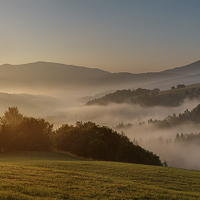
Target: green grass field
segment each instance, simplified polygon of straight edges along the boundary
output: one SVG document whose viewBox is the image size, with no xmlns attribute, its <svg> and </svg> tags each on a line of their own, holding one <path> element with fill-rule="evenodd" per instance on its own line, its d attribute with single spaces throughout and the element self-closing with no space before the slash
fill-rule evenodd
<svg viewBox="0 0 200 200">
<path fill-rule="evenodd" d="M 79 160 L 65 154 L 60 153 L 30 152 L 16 152 L 12 153 L 0 154 L 0 199 L 58 199 L 143 199 L 200 199 L 200 171 L 195 171 L 187 170 L 163 167 L 159 167 L 113 162 L 89 161 Z"/>
</svg>

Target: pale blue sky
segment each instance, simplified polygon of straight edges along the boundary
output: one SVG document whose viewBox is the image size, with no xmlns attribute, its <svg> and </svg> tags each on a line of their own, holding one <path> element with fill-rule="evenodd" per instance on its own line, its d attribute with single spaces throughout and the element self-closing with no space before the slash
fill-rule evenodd
<svg viewBox="0 0 200 200">
<path fill-rule="evenodd" d="M 200 0 L 0 0 L 0 56 L 1 54 L 0 64 L 10 63 L 11 64 L 18 64 L 39 61 L 47 61 L 84 66 L 106 70 L 113 72 L 126 71 L 137 73 L 149 71 L 160 71 L 166 69 L 184 65 L 200 59 Z"/>
</svg>

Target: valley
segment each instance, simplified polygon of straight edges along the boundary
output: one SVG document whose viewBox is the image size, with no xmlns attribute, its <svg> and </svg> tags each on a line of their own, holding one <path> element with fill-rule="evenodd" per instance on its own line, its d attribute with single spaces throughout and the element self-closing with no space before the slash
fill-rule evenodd
<svg viewBox="0 0 200 200">
<path fill-rule="evenodd" d="M 183 154 L 184 150 L 183 146 L 172 143 L 168 143 L 161 145 L 160 141 L 174 141 L 177 133 L 181 134 L 198 133 L 199 128 L 199 124 L 193 124 L 190 120 L 184 124 L 171 127 L 167 129 L 152 123 L 148 123 L 149 120 L 156 121 L 161 121 L 170 116 L 175 115 L 177 116 L 186 110 L 190 111 L 196 107 L 199 103 L 199 85 L 195 79 L 191 85 L 185 85 L 185 82 L 179 82 L 181 77 L 193 77 L 199 71 L 199 61 L 189 65 L 155 73 L 138 74 L 122 73 L 115 74 L 97 69 L 93 69 L 46 62 L 39 62 L 17 66 L 6 65 L 0 66 L 0 71 L 5 80 L 11 80 L 19 84 L 14 84 L 6 85 L 0 93 L 1 101 L 0 108 L 2 115 L 8 107 L 17 106 L 22 114 L 29 117 L 41 117 L 54 124 L 54 129 L 58 128 L 63 124 L 74 124 L 78 121 L 86 122 L 90 121 L 102 126 L 108 126 L 119 132 L 124 132 L 129 138 L 148 150 L 152 151 L 161 157 L 162 162 L 167 161 L 169 166 L 191 169 L 199 169 L 199 164 L 195 159 L 198 155 L 195 154 L 192 161 L 187 155 L 198 151 L 199 146 L 191 143 L 188 147 L 188 153 Z M 147 83 L 141 84 L 142 79 L 150 84 L 159 83 L 159 81 L 170 82 L 168 89 L 163 90 L 163 85 L 158 85 L 154 88 L 140 89 L 142 93 L 133 97 L 133 92 L 139 92 L 138 88 L 143 87 Z M 122 121 L 124 125 L 131 124 L 129 127 L 124 126 L 119 129 L 115 129 Z M 178 76 L 176 84 L 169 81 Z M 119 78 L 107 80 L 105 78 L 110 76 Z M 87 99 L 91 102 L 97 102 L 88 106 Z M 178 149 L 176 154 L 173 154 L 173 149 Z M 131 83 L 125 82 L 130 79 L 126 77 L 130 76 Z M 178 85 L 184 85 L 184 88 L 178 88 Z M 100 106 L 98 101 L 104 102 Z M 136 77 L 140 77 L 139 83 Z M 129 86 L 124 88 L 124 84 Z M 48 71 L 48 74 L 44 73 Z"/>
</svg>

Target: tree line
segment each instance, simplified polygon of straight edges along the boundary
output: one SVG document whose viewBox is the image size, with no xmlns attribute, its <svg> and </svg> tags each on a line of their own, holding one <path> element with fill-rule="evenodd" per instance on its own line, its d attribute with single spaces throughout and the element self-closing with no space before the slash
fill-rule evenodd
<svg viewBox="0 0 200 200">
<path fill-rule="evenodd" d="M 53 128 L 53 124 L 51 124 L 47 121 L 41 118 L 36 118 L 23 116 L 19 111 L 17 107 L 9 107 L 8 109 L 0 119 L 0 152 L 15 151 L 48 151 L 54 149 L 65 151 L 81 157 L 95 159 L 99 160 L 114 161 L 136 163 L 161 166 L 162 164 L 159 157 L 151 152 L 146 150 L 130 141 L 130 139 L 123 133 L 118 133 L 110 128 L 105 126 L 99 126 L 92 122 L 77 122 L 76 125 L 71 125 L 65 124 L 55 130 Z"/>
<path fill-rule="evenodd" d="M 92 100 L 86 103 L 87 106 L 92 105 L 107 105 L 111 103 L 115 103 L 119 104 L 124 103 L 133 104 L 137 104 L 146 107 L 156 106 L 160 106 L 175 107 L 181 105 L 184 101 L 186 99 L 196 99 L 200 97 L 200 86 L 188 87 L 182 84 L 180 84 L 176 86 L 178 87 L 173 86 L 172 85 L 171 90 L 165 91 L 161 91 L 157 88 L 156 88 L 152 90 L 147 89 L 139 88 L 135 90 L 117 90 L 116 92 L 108 94 L 101 98 Z"/>
<path fill-rule="evenodd" d="M 187 108 L 184 112 L 177 115 L 175 113 L 172 115 L 170 115 L 163 120 L 151 120 L 153 119 L 148 120 L 148 123 L 154 124 L 156 126 L 160 128 L 167 128 L 179 125 L 186 123 L 195 123 L 199 124 L 200 122 L 200 104 L 198 104 L 195 108 L 190 111 Z"/>
<path fill-rule="evenodd" d="M 86 105 L 96 105 L 94 104 L 103 105 L 108 105 L 110 103 L 130 103 L 130 99 L 137 96 L 149 93 L 150 91 L 149 89 L 145 89 L 139 88 L 135 90 L 125 90 L 127 89 L 121 90 L 117 90 L 116 92 L 108 94 L 98 99 L 92 100 L 86 103 Z"/>
<path fill-rule="evenodd" d="M 175 142 L 183 143 L 187 144 L 185 143 L 200 145 L 200 133 L 180 133 L 182 134 L 177 133 L 175 138 Z"/>
</svg>

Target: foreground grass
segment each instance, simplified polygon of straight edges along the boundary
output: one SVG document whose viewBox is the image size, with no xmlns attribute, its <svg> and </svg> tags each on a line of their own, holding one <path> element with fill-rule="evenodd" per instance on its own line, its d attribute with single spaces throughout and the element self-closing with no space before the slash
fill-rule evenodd
<svg viewBox="0 0 200 200">
<path fill-rule="evenodd" d="M 110 162 L 87 161 L 79 160 L 64 154 L 54 153 L 44 153 L 31 152 L 27 153 L 18 153 L 0 154 L 0 199 L 85 199 L 200 199 L 200 172 L 194 171 L 170 168 L 120 163 Z"/>
</svg>

